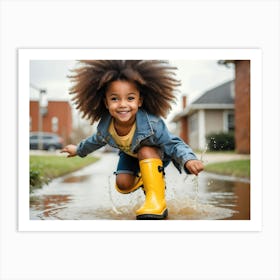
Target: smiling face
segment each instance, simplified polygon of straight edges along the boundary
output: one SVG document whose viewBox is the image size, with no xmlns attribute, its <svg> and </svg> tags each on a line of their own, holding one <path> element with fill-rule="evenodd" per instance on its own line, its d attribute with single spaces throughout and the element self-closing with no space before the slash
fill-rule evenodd
<svg viewBox="0 0 280 280">
<path fill-rule="evenodd" d="M 110 83 L 106 91 L 105 96 L 105 103 L 106 107 L 111 115 L 114 119 L 117 124 L 124 126 L 133 124 L 135 120 L 138 109 L 142 104 L 142 99 L 139 91 L 135 83 L 129 81 L 123 80 L 118 80 Z"/>
</svg>

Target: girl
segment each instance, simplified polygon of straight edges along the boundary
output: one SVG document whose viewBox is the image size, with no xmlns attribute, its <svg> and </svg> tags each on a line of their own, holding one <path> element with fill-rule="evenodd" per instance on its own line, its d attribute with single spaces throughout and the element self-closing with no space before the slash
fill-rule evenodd
<svg viewBox="0 0 280 280">
<path fill-rule="evenodd" d="M 171 104 L 175 99 L 174 89 L 181 84 L 174 77 L 173 69 L 166 61 L 154 60 L 87 60 L 80 62 L 82 66 L 74 71 L 74 75 L 70 76 L 71 80 L 74 84 L 70 93 L 74 95 L 73 100 L 85 118 L 89 119 L 92 123 L 99 121 L 97 133 L 79 143 L 78 146 L 70 144 L 63 148 L 62 152 L 67 152 L 69 157 L 78 156 L 83 157 L 107 144 L 120 150 L 116 176 L 116 189 L 122 193 L 129 193 L 141 187 L 145 190 L 145 202 L 136 212 L 136 219 L 165 219 L 168 214 L 165 197 L 164 168 L 172 161 L 179 171 L 183 168 L 186 173 L 198 175 L 203 169 L 203 164 L 196 157 L 191 148 L 179 138 L 169 133 L 161 117 L 165 117 L 171 108 Z"/>
</svg>

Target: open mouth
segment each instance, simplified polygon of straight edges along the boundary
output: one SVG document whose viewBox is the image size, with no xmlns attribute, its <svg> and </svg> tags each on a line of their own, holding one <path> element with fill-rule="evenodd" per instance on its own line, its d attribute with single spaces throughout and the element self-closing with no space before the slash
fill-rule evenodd
<svg viewBox="0 0 280 280">
<path fill-rule="evenodd" d="M 119 111 L 118 114 L 121 115 L 125 115 L 131 112 L 129 111 Z"/>
</svg>

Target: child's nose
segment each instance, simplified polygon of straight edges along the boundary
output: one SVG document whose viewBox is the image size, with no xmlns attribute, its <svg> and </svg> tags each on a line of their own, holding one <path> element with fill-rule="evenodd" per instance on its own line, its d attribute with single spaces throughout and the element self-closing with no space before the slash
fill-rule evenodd
<svg viewBox="0 0 280 280">
<path fill-rule="evenodd" d="M 120 106 L 126 106 L 126 100 L 125 99 L 121 99 L 120 102 Z"/>
</svg>

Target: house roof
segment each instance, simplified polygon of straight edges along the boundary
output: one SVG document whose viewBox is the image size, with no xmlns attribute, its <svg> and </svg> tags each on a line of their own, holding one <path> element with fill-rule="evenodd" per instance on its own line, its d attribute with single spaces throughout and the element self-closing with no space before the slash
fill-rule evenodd
<svg viewBox="0 0 280 280">
<path fill-rule="evenodd" d="M 231 80 L 220 85 L 207 91 L 198 98 L 174 117 L 172 121 L 175 122 L 179 120 L 182 117 L 186 116 L 190 114 L 194 111 L 196 110 L 207 109 L 233 109 L 234 107 L 234 80 Z"/>
<path fill-rule="evenodd" d="M 211 89 L 207 91 L 201 96 L 192 103 L 193 104 L 233 104 L 234 102 L 234 90 L 233 85 L 234 87 L 234 83 L 233 81 L 229 81 L 217 87 Z"/>
</svg>

